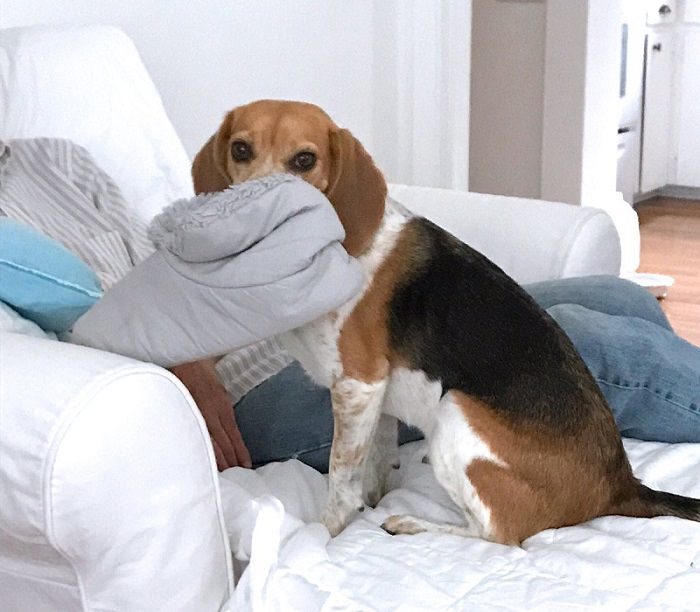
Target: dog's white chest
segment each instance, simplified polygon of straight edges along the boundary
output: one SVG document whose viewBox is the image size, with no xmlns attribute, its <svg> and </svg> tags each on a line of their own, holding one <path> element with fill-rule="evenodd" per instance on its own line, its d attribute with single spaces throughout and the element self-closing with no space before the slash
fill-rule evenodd
<svg viewBox="0 0 700 612">
<path fill-rule="evenodd" d="M 342 368 L 337 344 L 340 330 L 339 316 L 326 315 L 306 325 L 281 335 L 280 342 L 291 356 L 298 360 L 309 376 L 319 385 L 330 388 L 333 380 L 340 375 Z"/>
<path fill-rule="evenodd" d="M 342 373 L 342 366 L 338 346 L 340 332 L 347 318 L 370 286 L 375 273 L 394 247 L 401 231 L 408 218 L 404 212 L 397 209 L 388 199 L 382 224 L 376 233 L 369 249 L 358 258 L 365 272 L 365 282 L 363 288 L 358 295 L 335 311 L 301 327 L 280 335 L 279 340 L 288 352 L 299 361 L 305 370 L 318 385 L 329 387 Z"/>
</svg>

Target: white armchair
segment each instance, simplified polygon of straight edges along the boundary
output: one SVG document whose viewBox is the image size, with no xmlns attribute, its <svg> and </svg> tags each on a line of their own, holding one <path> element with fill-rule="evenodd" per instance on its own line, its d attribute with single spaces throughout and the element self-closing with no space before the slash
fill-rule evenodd
<svg viewBox="0 0 700 612">
<path fill-rule="evenodd" d="M 10 611 L 137 610 L 218 610 L 232 592 L 232 569 L 212 451 L 204 424 L 188 393 L 172 375 L 157 367 L 91 349 L 0 331 L 0 608 Z M 0 32 L 0 138 L 35 136 L 36 125 L 19 117 L 25 110 L 16 97 L 29 94 L 24 84 L 18 93 L 16 68 L 19 62 L 32 61 L 36 86 L 51 88 L 51 105 L 35 104 L 44 135 L 77 139 L 113 174 L 133 206 L 148 205 L 135 213 L 147 217 L 170 199 L 189 194 L 189 176 L 182 149 L 155 90 L 131 42 L 120 31 L 104 27 Z M 411 209 L 432 219 L 485 253 L 521 282 L 619 271 L 619 242 L 610 218 L 600 211 L 557 204 L 409 186 L 392 186 L 391 195 Z M 105 96 L 84 97 L 93 78 L 103 79 L 99 87 L 113 87 L 130 112 L 117 114 Z M 77 106 L 93 122 L 102 115 L 101 134 L 90 135 L 84 122 L 64 119 Z M 123 134 L 135 134 L 128 148 L 135 159 L 158 159 L 156 164 L 123 166 Z M 48 66 L 40 61 L 47 48 L 52 56 Z M 148 109 L 148 123 L 138 116 L 138 108 Z M 93 68 L 85 73 L 84 61 Z"/>
<path fill-rule="evenodd" d="M 127 611 L 218 610 L 231 594 L 231 560 L 219 497 L 218 479 L 205 424 L 187 391 L 174 376 L 161 368 L 103 352 L 46 339 L 8 333 L 0 335 L 0 422 L 0 600 L 4 611 L 122 610 Z"/>
</svg>

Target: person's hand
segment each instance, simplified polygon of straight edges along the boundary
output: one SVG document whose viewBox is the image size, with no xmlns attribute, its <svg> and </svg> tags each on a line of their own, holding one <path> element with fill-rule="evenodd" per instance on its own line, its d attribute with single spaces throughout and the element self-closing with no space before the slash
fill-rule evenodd
<svg viewBox="0 0 700 612">
<path fill-rule="evenodd" d="M 250 468 L 252 464 L 250 456 L 236 423 L 234 412 L 228 393 L 219 380 L 214 369 L 214 361 L 206 360 L 172 367 L 171 371 L 180 379 L 187 388 L 195 401 L 206 423 L 213 445 L 218 469 L 222 470 L 236 466 Z"/>
</svg>

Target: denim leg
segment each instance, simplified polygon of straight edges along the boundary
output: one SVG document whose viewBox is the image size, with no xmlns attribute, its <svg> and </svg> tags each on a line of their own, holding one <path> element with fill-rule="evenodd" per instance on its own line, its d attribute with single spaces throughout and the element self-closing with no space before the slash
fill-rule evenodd
<svg viewBox="0 0 700 612">
<path fill-rule="evenodd" d="M 333 433 L 333 422 L 329 390 L 317 386 L 306 374 L 298 363 L 294 362 L 246 394 L 235 406 L 236 420 L 255 467 L 274 461 L 297 458 L 325 473 L 328 469 L 328 459 Z"/>
<path fill-rule="evenodd" d="M 613 316 L 586 308 L 578 304 L 558 304 L 547 309 L 549 313 L 563 329 L 575 345 L 608 400 L 622 435 L 639 439 L 667 442 L 700 442 L 700 349 L 683 340 L 666 328 L 642 318 L 626 316 Z"/>
<path fill-rule="evenodd" d="M 298 362 L 294 362 L 246 394 L 235 407 L 237 424 L 250 453 L 254 467 L 274 461 L 296 458 L 322 472 L 327 472 L 333 433 L 333 419 L 329 390 L 316 385 L 306 374 Z M 399 443 L 420 439 L 420 432 L 402 425 L 399 432 Z"/>
<path fill-rule="evenodd" d="M 632 282 L 618 277 L 600 275 L 547 281 L 525 285 L 524 289 L 545 309 L 558 304 L 578 304 L 592 310 L 612 315 L 636 317 L 649 321 L 670 330 L 672 329 L 656 298 L 647 290 Z"/>
<path fill-rule="evenodd" d="M 610 403 L 623 436 L 671 442 L 700 441 L 700 350 L 676 337 L 652 294 L 633 283 L 613 277 L 602 276 L 542 282 L 525 287 L 542 306 L 546 308 L 573 341 Z M 298 363 L 294 363 L 249 392 L 236 406 L 237 421 L 255 466 L 295 457 L 323 472 L 327 472 L 333 425 L 329 390 L 317 386 L 307 377 Z M 420 431 L 401 426 L 399 443 L 420 439 Z"/>
</svg>

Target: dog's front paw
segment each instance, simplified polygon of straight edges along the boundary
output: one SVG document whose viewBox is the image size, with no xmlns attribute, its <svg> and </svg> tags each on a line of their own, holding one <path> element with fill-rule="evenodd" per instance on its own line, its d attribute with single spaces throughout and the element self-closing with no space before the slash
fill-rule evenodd
<svg viewBox="0 0 700 612">
<path fill-rule="evenodd" d="M 327 508 L 322 518 L 322 522 L 326 527 L 330 533 L 331 537 L 334 537 L 344 530 L 345 528 L 357 514 L 363 512 L 365 508 L 364 504 L 360 504 L 355 508 L 350 508 L 343 510 L 336 508 Z"/>
<path fill-rule="evenodd" d="M 328 530 L 331 536 L 331 537 L 335 537 L 342 532 L 347 525 L 347 520 L 340 517 L 336 514 L 332 514 L 325 512 L 322 518 L 322 522 Z"/>
</svg>

